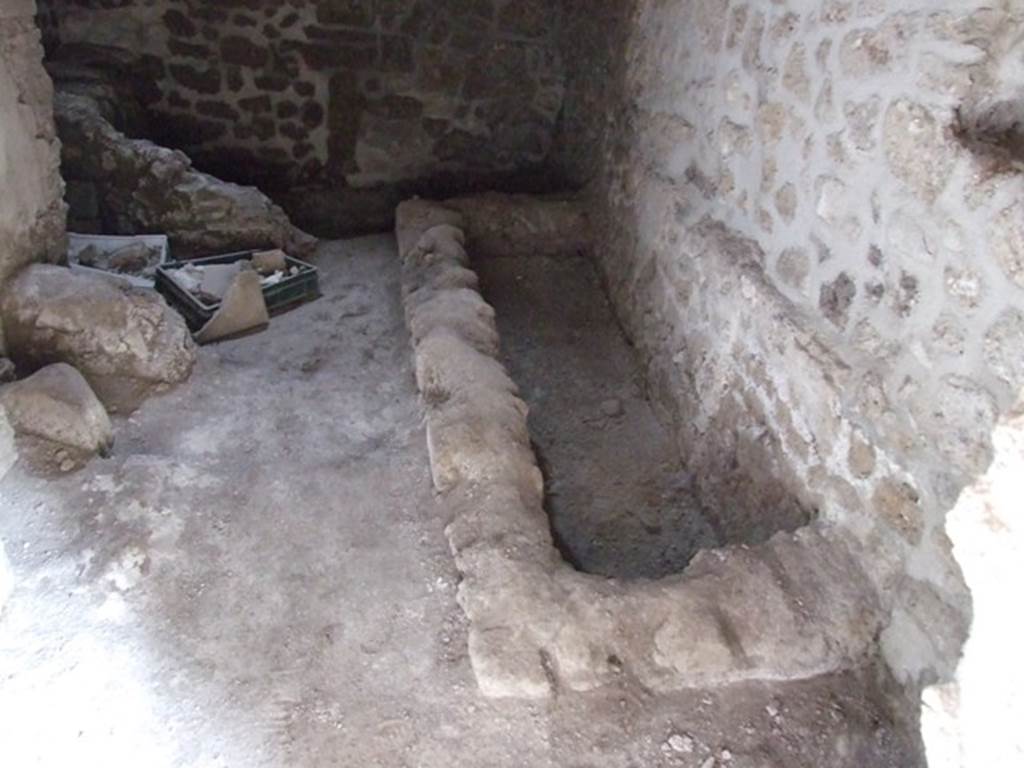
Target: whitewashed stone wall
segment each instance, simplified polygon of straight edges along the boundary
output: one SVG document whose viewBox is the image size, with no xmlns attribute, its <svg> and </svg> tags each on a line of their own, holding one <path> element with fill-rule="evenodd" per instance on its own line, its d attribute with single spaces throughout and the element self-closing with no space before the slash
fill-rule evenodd
<svg viewBox="0 0 1024 768">
<path fill-rule="evenodd" d="M 21 267 L 30 261 L 58 257 L 62 251 L 65 209 L 62 201 L 63 187 L 59 173 L 59 146 L 55 132 L 52 113 L 52 85 L 42 66 L 43 51 L 40 42 L 40 33 L 33 20 L 35 9 L 34 0 L 5 0 L 0 5 L 0 286 Z"/>
<path fill-rule="evenodd" d="M 750 520 L 788 498 L 855 532 L 893 617 L 880 642 L 891 667 L 908 683 L 952 675 L 970 620 L 970 600 L 944 530 L 944 518 L 964 486 L 985 471 L 992 457 L 990 434 L 1024 382 L 1024 139 L 1018 124 L 1024 108 L 1024 4 L 958 0 L 776 0 L 770 4 L 729 0 L 636 0 L 631 4 L 570 0 L 566 60 L 574 61 L 559 147 L 569 177 L 589 181 L 604 229 L 598 252 L 623 320 L 649 359 L 656 396 L 677 422 L 681 444 L 704 477 L 729 480 L 705 483 L 716 507 Z"/>
</svg>

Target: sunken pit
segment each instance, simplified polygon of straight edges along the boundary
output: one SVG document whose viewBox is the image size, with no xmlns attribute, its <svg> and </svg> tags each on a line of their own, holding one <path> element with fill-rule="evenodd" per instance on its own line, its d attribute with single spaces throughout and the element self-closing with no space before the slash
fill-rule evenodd
<svg viewBox="0 0 1024 768">
<path fill-rule="evenodd" d="M 415 749 L 425 765 L 628 764 L 758 768 L 768 765 L 1014 766 L 1011 596 L 1023 549 L 1016 506 L 1024 440 L 1024 185 L 1021 174 L 1022 8 L 976 0 L 556 0 L 9 0 L 0 11 L 0 643 L 0 678 L 36 691 L 37 641 L 83 653 L 54 616 L 76 616 L 106 643 L 117 625 L 154 698 L 170 696 L 168 678 L 231 688 L 213 702 L 241 701 L 287 735 L 283 764 L 314 764 L 330 753 L 373 765 Z M 184 317 L 162 279 L 183 269 L 214 318 Z M 799 710 L 791 734 L 778 697 L 857 701 L 856 706 Z M 594 739 L 592 761 L 568 734 L 619 721 L 622 734 Z M 757 701 L 771 722 L 729 712 L 731 700 Z M 681 728 L 672 717 L 692 705 L 719 713 Z M 111 238 L 147 238 L 105 255 L 84 248 Z M 268 295 L 290 278 L 305 280 L 304 293 Z M 646 733 L 652 711 L 667 712 L 662 735 Z M 143 241 L 149 275 L 128 273 Z M 0 691 L 0 723 L 21 709 Z M 401 688 L 411 717 L 381 691 Z M 526 763 L 516 748 L 545 732 Z"/>
</svg>

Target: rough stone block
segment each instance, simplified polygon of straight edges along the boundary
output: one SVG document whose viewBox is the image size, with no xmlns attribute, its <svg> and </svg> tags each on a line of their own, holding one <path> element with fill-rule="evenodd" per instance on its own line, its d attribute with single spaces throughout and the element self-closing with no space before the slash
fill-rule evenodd
<svg viewBox="0 0 1024 768">
<path fill-rule="evenodd" d="M 30 377 L 0 389 L 0 402 L 17 434 L 28 435 L 91 454 L 107 452 L 113 442 L 113 429 L 106 411 L 81 374 L 68 364 L 59 363 L 45 367 Z"/>
</svg>

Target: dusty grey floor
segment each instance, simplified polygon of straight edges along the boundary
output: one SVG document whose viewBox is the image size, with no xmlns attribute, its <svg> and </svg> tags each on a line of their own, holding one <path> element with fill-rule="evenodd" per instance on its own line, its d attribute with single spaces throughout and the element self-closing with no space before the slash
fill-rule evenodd
<svg viewBox="0 0 1024 768">
<path fill-rule="evenodd" d="M 617 688 L 538 703 L 485 701 L 478 695 L 466 655 L 463 619 L 455 600 L 457 580 L 445 543 L 443 506 L 433 498 L 398 295 L 397 265 L 392 238 L 377 237 L 323 246 L 324 298 L 276 320 L 265 334 L 203 350 L 192 382 L 118 422 L 116 452 L 78 472 L 51 478 L 20 464 L 0 486 L 0 529 L 17 577 L 17 588 L 0 619 L 0 745 L 3 766 L 263 767 L 634 768 L 653 766 L 764 768 L 910 768 L 919 765 L 915 725 L 877 702 L 886 698 L 870 670 L 792 685 L 754 685 L 656 699 L 626 680 Z"/>
<path fill-rule="evenodd" d="M 615 319 L 591 260 L 583 255 L 481 259 L 474 264 L 486 299 L 495 307 L 506 364 L 530 408 L 529 429 L 548 484 L 546 504 L 559 547 L 572 564 L 589 573 L 624 578 L 657 578 L 682 571 L 699 550 L 723 545 L 702 512 L 690 474 L 685 470 L 669 429 L 657 419 L 645 395 L 641 366 Z"/>
</svg>

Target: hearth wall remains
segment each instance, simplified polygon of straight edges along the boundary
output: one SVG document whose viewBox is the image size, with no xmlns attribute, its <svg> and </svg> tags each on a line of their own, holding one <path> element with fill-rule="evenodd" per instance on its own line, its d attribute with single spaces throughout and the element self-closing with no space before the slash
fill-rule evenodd
<svg viewBox="0 0 1024 768">
<path fill-rule="evenodd" d="M 385 225 L 402 193 L 468 190 L 487 183 L 542 185 L 538 168 L 548 155 L 564 89 L 563 65 L 555 43 L 559 7 L 539 0 L 387 0 L 235 0 L 213 3 L 190 0 L 41 0 L 40 17 L 51 57 L 74 59 L 81 46 L 106 46 L 114 59 L 124 62 L 152 119 L 146 138 L 186 151 L 199 168 L 227 180 L 256 184 L 279 199 L 302 227 L 319 214 L 366 227 Z M 294 192 L 297 187 L 330 191 L 322 196 Z"/>
<path fill-rule="evenodd" d="M 950 676 L 968 629 L 972 607 L 943 524 L 963 485 L 984 472 L 991 459 L 990 433 L 1024 381 L 1024 197 L 1014 128 L 1024 86 L 1018 35 L 1024 18 L 980 0 L 889 2 L 882 0 L 781 0 L 770 5 L 726 0 L 567 0 L 562 52 L 571 63 L 556 155 L 566 177 L 587 185 L 595 210 L 597 254 L 621 318 L 648 361 L 653 395 L 675 422 L 680 446 L 703 483 L 707 505 L 739 523 L 750 522 L 789 497 L 852 532 L 892 617 L 880 640 L 885 657 L 903 681 L 922 682 Z"/>
</svg>

